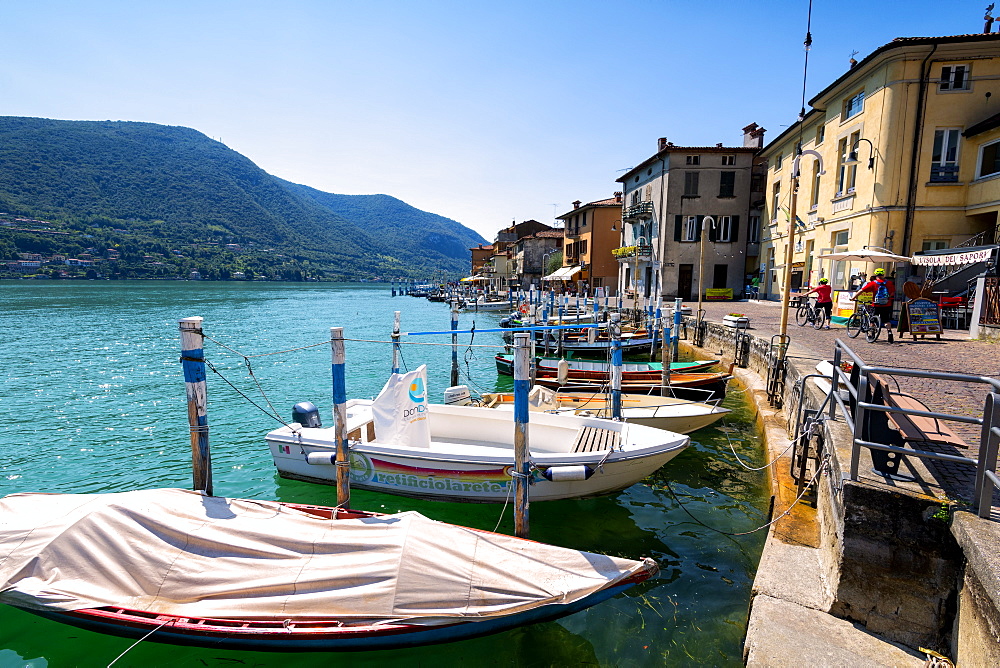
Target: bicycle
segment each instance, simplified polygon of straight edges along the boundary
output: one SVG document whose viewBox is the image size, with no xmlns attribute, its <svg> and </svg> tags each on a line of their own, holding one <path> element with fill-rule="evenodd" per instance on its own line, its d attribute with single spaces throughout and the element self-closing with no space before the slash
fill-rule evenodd
<svg viewBox="0 0 1000 668">
<path fill-rule="evenodd" d="M 803 327 L 807 324 L 811 323 L 814 329 L 818 330 L 826 326 L 827 316 L 825 309 L 820 308 L 812 300 L 807 298 L 800 303 L 796 311 L 796 321 L 799 326 Z"/>
<path fill-rule="evenodd" d="M 857 338 L 863 331 L 866 335 L 866 339 L 869 343 L 873 343 L 878 339 L 882 329 L 881 317 L 875 314 L 872 304 L 868 303 L 859 303 L 860 313 L 857 309 L 848 318 L 846 325 L 848 336 L 852 338 Z"/>
</svg>

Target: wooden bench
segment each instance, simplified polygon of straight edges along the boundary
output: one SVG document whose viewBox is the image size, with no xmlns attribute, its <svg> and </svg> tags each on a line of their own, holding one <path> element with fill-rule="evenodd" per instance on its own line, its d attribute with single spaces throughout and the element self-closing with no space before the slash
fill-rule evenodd
<svg viewBox="0 0 1000 668">
<path fill-rule="evenodd" d="M 597 427 L 587 426 L 581 428 L 577 435 L 572 452 L 575 453 L 585 453 L 598 452 L 607 450 L 620 449 L 621 436 L 619 431 Z"/>
<path fill-rule="evenodd" d="M 968 444 L 950 429 L 945 421 L 935 418 L 897 413 L 886 413 L 888 419 L 900 433 L 903 439 L 909 444 L 924 443 L 944 444 L 959 448 L 969 448 Z M 930 412 L 929 408 L 916 397 L 891 388 L 889 380 L 877 374 L 869 374 L 869 380 L 880 385 L 886 405 L 895 408 Z"/>
</svg>

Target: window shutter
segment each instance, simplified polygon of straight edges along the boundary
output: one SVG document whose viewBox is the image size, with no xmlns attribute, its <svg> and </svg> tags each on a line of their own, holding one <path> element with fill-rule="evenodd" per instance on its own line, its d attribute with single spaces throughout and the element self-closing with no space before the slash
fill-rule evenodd
<svg viewBox="0 0 1000 668">
<path fill-rule="evenodd" d="M 731 220 L 731 224 L 730 231 L 731 236 L 730 241 L 733 242 L 738 242 L 739 233 L 740 215 L 734 215 Z"/>
<path fill-rule="evenodd" d="M 715 221 L 715 226 L 708 226 L 708 240 L 715 243 L 718 239 L 718 229 L 720 218 L 719 216 L 712 216 Z"/>
<path fill-rule="evenodd" d="M 680 242 L 682 238 L 682 215 L 675 215 L 675 233 L 674 235 L 675 241 Z"/>
<path fill-rule="evenodd" d="M 696 230 L 695 241 L 700 243 L 701 239 L 702 229 L 704 217 L 703 215 L 697 215 L 696 218 Z"/>
<path fill-rule="evenodd" d="M 952 88 L 957 90 L 965 88 L 965 66 L 956 66 L 954 69 L 954 79 Z"/>
</svg>

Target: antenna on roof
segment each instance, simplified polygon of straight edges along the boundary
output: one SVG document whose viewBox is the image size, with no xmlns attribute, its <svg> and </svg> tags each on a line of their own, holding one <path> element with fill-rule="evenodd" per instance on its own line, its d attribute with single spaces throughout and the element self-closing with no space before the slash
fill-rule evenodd
<svg viewBox="0 0 1000 668">
<path fill-rule="evenodd" d="M 996 3 L 991 3 L 986 9 L 984 19 L 986 21 L 984 29 L 985 34 L 991 33 L 993 23 L 995 19 L 991 14 L 992 11 Z"/>
<path fill-rule="evenodd" d="M 858 55 L 859 51 L 855 50 L 851 52 L 850 59 L 849 58 L 850 67 L 852 68 L 857 65 L 857 60 L 853 57 L 857 55 Z"/>
</svg>

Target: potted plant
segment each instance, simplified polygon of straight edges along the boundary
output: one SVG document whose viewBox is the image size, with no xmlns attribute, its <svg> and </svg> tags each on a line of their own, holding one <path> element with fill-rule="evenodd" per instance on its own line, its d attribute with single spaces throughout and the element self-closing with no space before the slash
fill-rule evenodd
<svg viewBox="0 0 1000 668">
<path fill-rule="evenodd" d="M 730 313 L 723 317 L 723 325 L 734 328 L 740 326 L 744 326 L 749 327 L 749 318 L 742 313 Z"/>
</svg>

